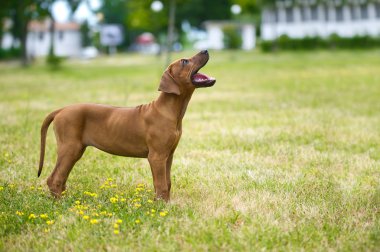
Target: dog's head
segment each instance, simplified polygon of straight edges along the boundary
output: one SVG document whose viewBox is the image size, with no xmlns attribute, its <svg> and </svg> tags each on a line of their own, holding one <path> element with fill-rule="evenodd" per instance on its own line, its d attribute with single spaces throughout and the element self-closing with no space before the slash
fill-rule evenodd
<svg viewBox="0 0 380 252">
<path fill-rule="evenodd" d="M 174 62 L 168 66 L 163 75 L 161 79 L 160 85 L 158 90 L 166 93 L 170 93 L 178 95 L 192 91 L 196 88 L 209 87 L 215 85 L 216 79 L 208 76 L 204 74 L 197 72 L 204 66 L 205 66 L 209 59 L 209 55 L 207 50 L 203 50 L 191 58 L 187 59 L 180 59 Z"/>
</svg>

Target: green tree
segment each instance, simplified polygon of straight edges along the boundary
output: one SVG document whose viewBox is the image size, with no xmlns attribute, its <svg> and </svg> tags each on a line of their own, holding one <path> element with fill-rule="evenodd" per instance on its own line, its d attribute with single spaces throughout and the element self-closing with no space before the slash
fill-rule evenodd
<svg viewBox="0 0 380 252">
<path fill-rule="evenodd" d="M 176 14 L 177 26 L 184 20 L 188 20 L 191 25 L 199 27 L 204 21 L 209 20 L 227 20 L 231 18 L 231 14 L 230 10 L 231 4 L 229 0 L 185 0 L 180 4 L 178 4 L 177 12 Z"/>
<path fill-rule="evenodd" d="M 8 0 L 6 1 L 2 1 L 0 6 L 1 10 L 0 14 L 2 18 L 8 17 L 13 21 L 13 25 L 11 29 L 11 32 L 14 39 L 19 40 L 20 44 L 21 54 L 21 61 L 23 66 L 27 66 L 29 63 L 26 44 L 28 28 L 28 25 L 31 20 L 37 19 L 41 19 L 50 15 L 51 15 L 51 6 L 54 0 Z"/>
<path fill-rule="evenodd" d="M 131 42 L 131 31 L 128 26 L 127 24 L 127 20 L 130 12 L 128 8 L 128 4 L 129 3 L 124 0 L 115 0 L 111 1 L 103 0 L 102 5 L 97 12 L 102 15 L 103 19 L 101 21 L 102 23 L 111 24 L 118 24 L 122 26 L 124 30 L 124 41 L 122 46 L 126 46 L 130 44 Z"/>
</svg>

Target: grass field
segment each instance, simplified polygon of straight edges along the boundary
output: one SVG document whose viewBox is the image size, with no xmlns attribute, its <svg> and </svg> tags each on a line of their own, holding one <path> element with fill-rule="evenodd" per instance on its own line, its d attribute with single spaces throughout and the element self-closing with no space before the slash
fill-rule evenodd
<svg viewBox="0 0 380 252">
<path fill-rule="evenodd" d="M 147 160 L 112 156 L 90 147 L 74 168 L 68 181 L 68 189 L 63 199 L 56 201 L 51 198 L 45 182 L 55 163 L 56 149 L 53 131 L 49 130 L 44 170 L 37 179 L 40 137 L 39 132 L 43 118 L 52 110 L 72 103 L 87 102 L 131 106 L 149 102 L 156 97 L 164 60 L 151 56 L 126 55 L 85 62 L 67 62 L 61 71 L 49 71 L 42 63 L 26 69 L 4 63 L 0 65 L 0 251 L 48 251 L 52 250 L 69 251 L 252 251 L 265 250 L 288 251 L 380 251 L 380 51 L 357 51 L 263 54 L 256 52 L 211 52 L 211 60 L 202 72 L 218 78 L 213 88 L 195 90 L 183 123 L 183 136 L 175 154 L 172 172 L 172 201 L 168 204 L 153 201 L 153 184 Z M 184 52 L 173 57 L 191 56 L 193 52 Z"/>
</svg>

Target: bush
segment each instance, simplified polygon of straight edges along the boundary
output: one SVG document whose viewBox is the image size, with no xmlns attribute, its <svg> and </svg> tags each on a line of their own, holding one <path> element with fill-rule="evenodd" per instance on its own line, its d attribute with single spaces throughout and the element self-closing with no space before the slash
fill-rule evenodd
<svg viewBox="0 0 380 252">
<path fill-rule="evenodd" d="M 19 48 L 15 48 L 11 47 L 13 48 L 7 49 L 0 48 L 0 60 L 4 60 L 18 58 L 21 56 L 21 49 Z"/>
<path fill-rule="evenodd" d="M 60 68 L 62 64 L 63 60 L 64 62 L 64 57 L 60 57 L 52 54 L 49 54 L 46 58 L 46 62 L 49 67 L 53 70 L 56 70 Z"/>
<path fill-rule="evenodd" d="M 224 38 L 223 37 L 224 47 L 230 49 L 240 49 L 242 45 L 242 40 L 241 35 L 238 30 L 235 26 L 227 26 L 223 28 Z"/>
<path fill-rule="evenodd" d="M 333 34 L 327 38 L 315 37 L 307 37 L 300 39 L 296 39 L 283 35 L 276 40 L 272 41 L 261 41 L 260 45 L 262 50 L 266 52 L 278 50 L 310 50 L 328 48 L 333 49 L 337 48 L 348 49 L 360 49 L 373 48 L 380 47 L 380 37 L 361 36 L 357 36 L 350 38 L 345 38 L 341 37 L 336 34 Z"/>
</svg>

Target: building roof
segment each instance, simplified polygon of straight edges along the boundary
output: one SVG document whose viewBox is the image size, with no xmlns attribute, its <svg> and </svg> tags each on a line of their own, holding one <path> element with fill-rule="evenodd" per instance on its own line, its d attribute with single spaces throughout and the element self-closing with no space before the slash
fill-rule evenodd
<svg viewBox="0 0 380 252">
<path fill-rule="evenodd" d="M 47 20 L 43 21 L 33 21 L 29 22 L 28 27 L 28 31 L 37 31 L 35 32 L 49 31 L 50 25 L 51 20 Z M 55 22 L 55 30 L 58 31 L 76 31 L 80 29 L 80 24 L 73 22 L 69 22 L 63 23 Z"/>
</svg>

